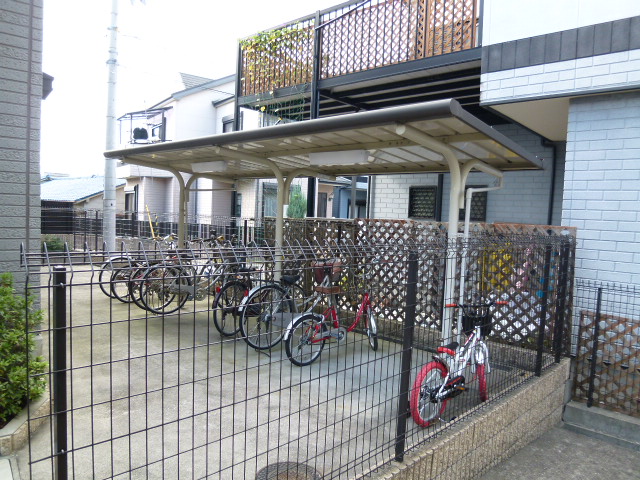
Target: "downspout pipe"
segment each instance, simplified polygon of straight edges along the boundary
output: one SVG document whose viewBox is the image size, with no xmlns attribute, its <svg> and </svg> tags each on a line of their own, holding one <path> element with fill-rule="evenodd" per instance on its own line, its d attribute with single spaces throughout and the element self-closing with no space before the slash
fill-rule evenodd
<svg viewBox="0 0 640 480">
<path fill-rule="evenodd" d="M 494 187 L 468 188 L 466 192 L 465 219 L 463 238 L 463 250 L 461 260 L 460 273 L 460 281 L 459 304 L 464 302 L 465 295 L 466 269 L 468 253 L 468 241 L 470 234 L 470 220 L 472 196 L 476 193 L 494 191 L 503 188 L 503 182 L 504 178 L 501 172 L 497 172 L 501 174 L 497 178 L 497 183 Z M 457 320 L 457 337 L 456 341 L 461 342 L 462 312 L 459 310 Z"/>
<path fill-rule="evenodd" d="M 551 168 L 551 176 L 549 197 L 549 201 L 547 215 L 547 225 L 553 225 L 553 211 L 555 199 L 555 189 L 557 173 L 556 174 L 557 156 L 557 143 L 542 139 L 542 145 L 545 147 L 552 147 Z"/>
</svg>

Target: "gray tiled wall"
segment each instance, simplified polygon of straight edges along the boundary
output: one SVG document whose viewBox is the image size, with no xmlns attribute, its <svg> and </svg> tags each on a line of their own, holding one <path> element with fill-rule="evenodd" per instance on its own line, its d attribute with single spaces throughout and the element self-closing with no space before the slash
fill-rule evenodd
<svg viewBox="0 0 640 480">
<path fill-rule="evenodd" d="M 42 72 L 41 67 L 42 45 L 42 0 L 3 0 L 0 4 L 0 272 L 20 272 L 19 251 L 21 242 L 32 251 L 40 248 L 40 173 L 39 169 L 40 147 L 40 106 L 42 95 Z"/>
</svg>

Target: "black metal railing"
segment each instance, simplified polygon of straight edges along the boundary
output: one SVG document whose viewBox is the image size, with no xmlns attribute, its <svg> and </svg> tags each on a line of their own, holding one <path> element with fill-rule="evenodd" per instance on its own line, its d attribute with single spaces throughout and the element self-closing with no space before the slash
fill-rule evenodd
<svg viewBox="0 0 640 480">
<path fill-rule="evenodd" d="M 47 320 L 32 332 L 43 338 L 45 356 L 50 365 L 46 376 L 53 394 L 51 414 L 30 414 L 29 423 L 50 419 L 49 425 L 30 435 L 29 444 L 16 455 L 21 471 L 29 478 L 86 478 L 217 478 L 252 479 L 278 469 L 297 469 L 326 479 L 359 477 L 395 460 L 457 423 L 545 370 L 566 353 L 563 335 L 570 326 L 559 325 L 558 297 L 545 293 L 531 316 L 523 316 L 524 304 L 517 300 L 519 292 L 503 281 L 487 281 L 487 268 L 473 267 L 488 260 L 502 267 L 506 257 L 491 256 L 498 250 L 520 261 L 533 255 L 547 262 L 538 275 L 546 278 L 529 284 L 561 292 L 573 269 L 555 267 L 548 241 L 502 237 L 477 239 L 454 248 L 436 238 L 429 242 L 376 242 L 363 239 L 315 242 L 293 239 L 280 249 L 266 243 L 193 243 L 178 251 L 161 242 L 149 249 L 114 252 L 67 252 L 57 257 L 45 252 L 22 252 L 30 292 L 39 298 Z M 453 292 L 445 292 L 447 271 L 433 268 L 468 254 L 467 297 L 499 298 L 508 303 L 494 311 L 492 333 L 485 339 L 490 350 L 491 372 L 486 378 L 488 400 L 483 402 L 475 374 L 469 371 L 465 393 L 449 399 L 436 422 L 423 429 L 408 414 L 408 402 L 417 375 L 438 346 L 457 336 L 457 329 L 441 332 L 443 304 L 457 298 L 460 281 Z M 252 347 L 253 329 L 221 334 L 222 314 L 231 324 L 243 315 L 231 303 L 220 303 L 226 283 L 239 284 L 240 297 L 279 278 L 276 272 L 299 273 L 300 299 L 322 293 L 333 296 L 342 327 L 354 327 L 345 335 L 332 326 L 319 358 L 306 367 L 291 363 L 286 340 L 261 351 Z M 246 315 L 280 333 L 298 316 L 269 315 L 247 299 Z M 376 350 L 363 318 L 355 323 L 366 293 L 377 324 Z M 508 325 L 516 320 L 526 323 L 531 341 L 523 341 Z M 322 313 L 328 297 L 320 295 L 315 318 Z M 331 274 L 331 288 L 318 282 L 324 274 Z"/>
<path fill-rule="evenodd" d="M 640 418 L 640 290 L 637 286 L 600 282 L 578 278 L 575 286 L 572 352 L 576 360 L 573 395 L 574 400 L 586 402 L 588 406 L 597 406 Z"/>
<path fill-rule="evenodd" d="M 103 211 L 98 209 L 82 209 L 42 208 L 41 227 L 44 242 L 48 243 L 50 251 L 52 242 L 58 249 L 66 241 L 72 250 L 81 250 L 87 246 L 93 250 L 103 249 Z M 199 238 L 207 238 L 221 236 L 227 238 L 238 237 L 242 242 L 261 241 L 264 237 L 263 220 L 226 216 L 186 215 L 185 231 L 188 239 Z M 116 212 L 116 237 L 129 243 L 129 248 L 137 248 L 137 242 L 178 233 L 179 214 L 152 212 L 143 214 L 138 212 Z"/>
<path fill-rule="evenodd" d="M 420 0 L 413 2 L 401 0 L 355 0 L 250 37 L 240 41 L 239 79 L 241 96 L 257 95 L 265 101 L 274 90 L 308 84 L 314 81 L 474 48 L 478 46 L 479 9 L 477 0 Z"/>
</svg>

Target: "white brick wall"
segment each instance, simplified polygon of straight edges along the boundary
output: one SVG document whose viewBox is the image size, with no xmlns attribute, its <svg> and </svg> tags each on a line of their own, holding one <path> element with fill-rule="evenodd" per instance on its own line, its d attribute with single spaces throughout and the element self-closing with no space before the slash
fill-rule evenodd
<svg viewBox="0 0 640 480">
<path fill-rule="evenodd" d="M 510 70 L 481 74 L 481 104 L 501 103 L 532 98 L 540 99 L 546 97 L 570 94 L 585 93 L 607 89 L 618 89 L 628 87 L 640 87 L 640 49 L 603 55 Z"/>
<path fill-rule="evenodd" d="M 635 284 L 640 283 L 640 170 L 640 92 L 574 98 L 570 102 L 565 180 L 564 185 L 565 195 L 562 218 L 563 225 L 578 227 L 578 243 L 576 267 L 576 277 Z"/>
<path fill-rule="evenodd" d="M 541 224 L 547 224 L 551 182 L 552 148 L 542 145 L 539 137 L 517 126 L 497 126 L 496 129 L 518 143 L 532 153 L 543 159 L 544 171 L 505 172 L 504 188 L 500 190 L 488 193 L 487 222 L 507 222 Z M 377 218 L 406 219 L 408 214 L 408 204 L 409 186 L 437 185 L 437 174 L 425 174 L 423 175 L 393 175 L 379 176 L 375 178 L 372 210 L 371 216 Z M 561 145 L 558 149 L 556 188 L 554 207 L 554 224 L 559 224 L 561 208 L 563 175 L 563 149 Z M 494 185 L 494 178 L 482 173 L 471 173 L 467 185 Z M 449 196 L 450 186 L 448 173 L 444 182 L 443 210 L 442 219 L 448 221 Z"/>
<path fill-rule="evenodd" d="M 40 247 L 40 188 L 39 171 L 40 107 L 42 95 L 42 72 L 41 67 L 42 45 L 42 0 L 21 1 L 3 0 L 0 4 L 0 173 L 0 209 L 0 271 L 20 272 L 19 261 L 20 244 L 24 242 L 28 251 L 38 251 Z M 21 275 L 16 279 L 21 282 Z"/>
</svg>

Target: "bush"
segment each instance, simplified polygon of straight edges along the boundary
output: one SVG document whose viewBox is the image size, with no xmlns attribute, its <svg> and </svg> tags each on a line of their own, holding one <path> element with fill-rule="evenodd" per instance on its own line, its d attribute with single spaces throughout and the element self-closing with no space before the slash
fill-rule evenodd
<svg viewBox="0 0 640 480">
<path fill-rule="evenodd" d="M 44 244 L 46 243 L 48 252 L 65 252 L 65 242 L 60 238 L 56 236 L 52 235 L 44 235 L 42 239 L 42 250 L 44 253 Z"/>
<path fill-rule="evenodd" d="M 299 185 L 295 185 L 291 193 L 289 204 L 287 211 L 287 216 L 290 218 L 305 218 L 307 211 L 307 201 L 303 194 Z"/>
<path fill-rule="evenodd" d="M 34 357 L 30 354 L 34 348 L 34 333 L 27 333 L 27 318 L 29 331 L 35 329 L 42 323 L 43 315 L 42 311 L 34 308 L 35 297 L 30 294 L 26 297 L 15 292 L 13 278 L 10 273 L 1 273 L 0 278 L 0 428 L 21 411 L 28 402 L 37 398 L 44 392 L 46 384 L 46 378 L 40 374 L 44 373 L 47 366 L 42 357 Z"/>
</svg>

